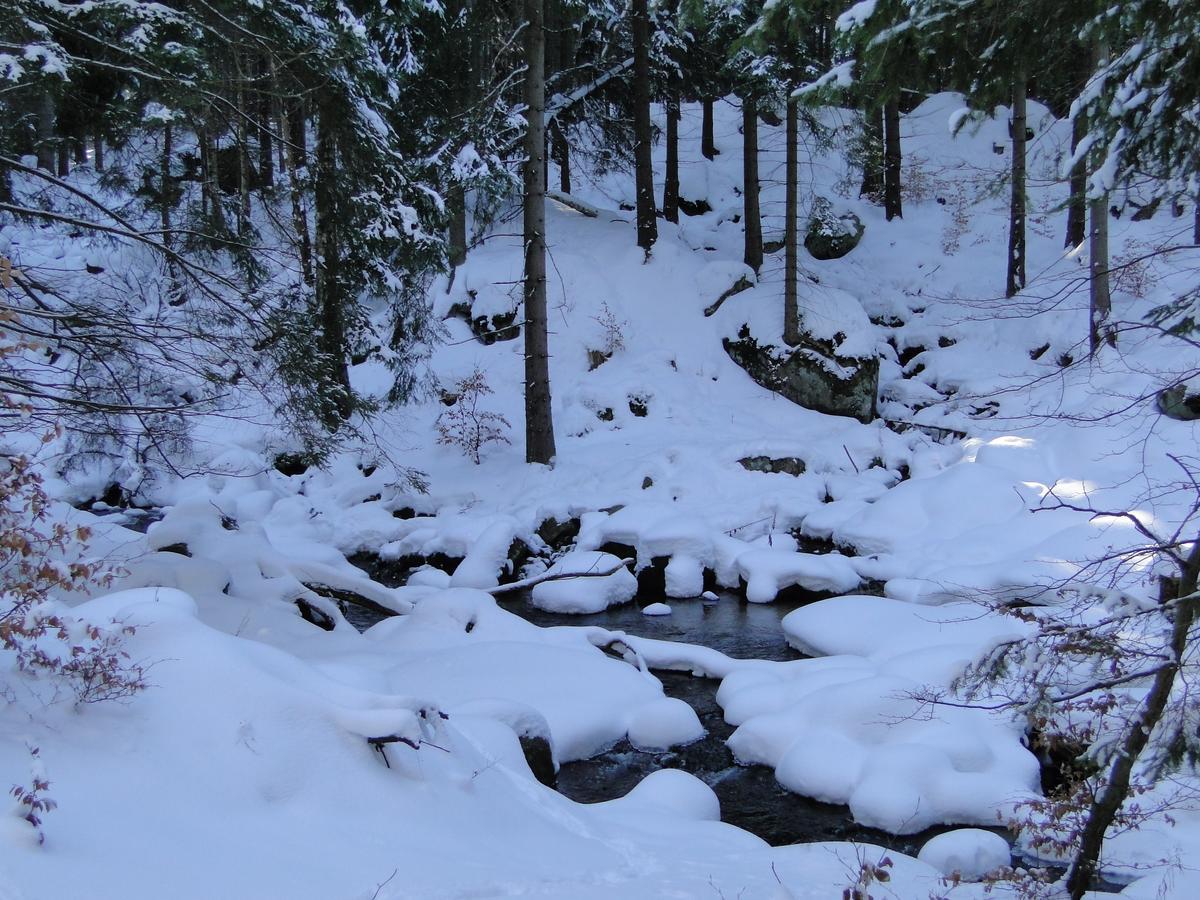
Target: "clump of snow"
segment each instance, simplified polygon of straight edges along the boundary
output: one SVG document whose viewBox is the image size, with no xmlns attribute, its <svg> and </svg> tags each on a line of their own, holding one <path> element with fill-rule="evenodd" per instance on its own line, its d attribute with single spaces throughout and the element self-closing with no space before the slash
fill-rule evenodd
<svg viewBox="0 0 1200 900">
<path fill-rule="evenodd" d="M 607 575 L 591 574 L 611 571 L 621 561 L 610 554 L 593 551 L 573 551 L 560 558 L 546 571 L 547 575 L 576 574 L 583 576 L 543 582 L 534 586 L 531 593 L 531 603 L 541 609 L 558 613 L 586 614 L 599 612 L 611 606 L 629 602 L 637 592 L 637 580 L 627 568 L 621 567 Z"/>
<path fill-rule="evenodd" d="M 647 806 L 686 818 L 702 821 L 720 821 L 720 803 L 712 788 L 693 775 L 678 769 L 661 769 L 649 774 L 630 790 L 620 802 L 626 805 L 635 804 Z"/>
<path fill-rule="evenodd" d="M 672 609 L 668 604 L 660 602 L 656 602 L 643 607 L 641 611 L 643 615 L 650 616 L 665 616 L 672 614 Z"/>
<path fill-rule="evenodd" d="M 1007 841 L 996 833 L 979 829 L 959 829 L 933 837 L 922 846 L 917 858 L 947 875 L 956 874 L 966 881 L 977 881 L 1000 867 L 1009 865 L 1011 861 L 1011 851 Z"/>
</svg>

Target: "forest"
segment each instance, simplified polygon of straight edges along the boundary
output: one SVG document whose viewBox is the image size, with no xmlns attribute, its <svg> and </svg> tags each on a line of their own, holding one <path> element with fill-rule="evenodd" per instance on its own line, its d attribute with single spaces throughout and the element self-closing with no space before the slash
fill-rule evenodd
<svg viewBox="0 0 1200 900">
<path fill-rule="evenodd" d="M 1159 0 L 0 0 L 0 787 L 0 898 L 586 898 L 1188 898 L 1200 895 L 1200 708 L 1189 688 L 1200 667 L 1200 3 Z"/>
</svg>

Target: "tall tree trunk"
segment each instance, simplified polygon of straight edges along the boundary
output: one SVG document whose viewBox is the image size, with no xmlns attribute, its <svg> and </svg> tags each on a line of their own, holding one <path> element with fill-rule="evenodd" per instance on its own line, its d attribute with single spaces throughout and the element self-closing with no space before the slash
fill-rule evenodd
<svg viewBox="0 0 1200 900">
<path fill-rule="evenodd" d="M 863 131 L 863 172 L 860 190 L 860 195 L 875 203 L 882 202 L 884 190 L 884 138 L 883 111 L 874 98 L 868 95 L 863 105 L 864 126 Z"/>
<path fill-rule="evenodd" d="M 1071 170 L 1069 184 L 1068 217 L 1064 246 L 1068 248 L 1076 247 L 1084 242 L 1086 235 L 1087 201 L 1086 196 L 1087 179 L 1086 160 L 1080 159 Z M 1087 122 L 1085 114 L 1080 111 L 1072 122 L 1071 148 L 1073 153 L 1087 133 Z"/>
<path fill-rule="evenodd" d="M 706 96 L 702 101 L 702 155 L 709 160 L 713 160 L 718 152 L 715 147 L 714 124 L 714 99 Z"/>
<path fill-rule="evenodd" d="M 652 149 L 652 132 L 650 110 L 650 26 L 647 0 L 632 0 L 631 9 L 634 58 L 634 138 L 637 245 L 649 254 L 657 238 L 657 228 L 651 153 Z"/>
<path fill-rule="evenodd" d="M 552 156 L 559 170 L 559 190 L 565 194 L 570 194 L 572 190 L 570 147 L 566 138 L 565 129 L 559 122 L 559 118 L 555 117 L 550 123 Z"/>
<path fill-rule="evenodd" d="M 1197 196 L 1194 208 L 1193 235 L 1193 243 L 1200 246 L 1200 196 Z"/>
<path fill-rule="evenodd" d="M 1097 873 L 1105 834 L 1113 822 L 1123 802 L 1129 795 L 1133 772 L 1167 706 L 1189 645 L 1189 636 L 1196 618 L 1198 600 L 1195 596 L 1200 565 L 1200 537 L 1181 567 L 1181 574 L 1172 596 L 1163 598 L 1176 602 L 1168 662 L 1153 677 L 1150 689 L 1133 719 L 1125 725 L 1124 736 L 1115 752 L 1101 788 L 1092 801 L 1080 841 L 1080 846 L 1068 872 L 1067 889 L 1072 900 L 1081 900 L 1088 891 Z"/>
<path fill-rule="evenodd" d="M 164 125 L 162 153 L 160 159 L 159 200 L 162 235 L 161 239 L 164 246 L 170 248 L 172 244 L 171 223 L 171 206 L 173 194 L 173 187 L 171 179 L 171 159 L 173 152 L 173 129 L 169 122 Z"/>
<path fill-rule="evenodd" d="M 1108 194 L 1101 194 L 1091 201 L 1089 208 L 1089 281 L 1090 319 L 1089 344 L 1092 354 L 1097 351 L 1106 335 L 1106 324 L 1111 312 L 1109 244 L 1108 239 Z M 1097 41 L 1094 48 L 1094 60 L 1097 67 L 1107 61 L 1107 48 L 1103 41 Z M 1093 156 L 1093 166 L 1099 166 L 1103 161 L 1098 151 Z"/>
<path fill-rule="evenodd" d="M 57 140 L 57 177 L 64 178 L 70 174 L 70 156 L 68 143 L 65 138 L 59 137 Z"/>
<path fill-rule="evenodd" d="M 47 90 L 40 95 L 38 109 L 36 117 L 36 135 L 37 143 L 36 148 L 38 168 L 51 173 L 56 173 L 56 148 L 55 144 L 56 126 L 56 108 L 53 95 Z"/>
<path fill-rule="evenodd" d="M 675 223 L 679 222 L 679 186 L 678 129 L 680 118 L 680 97 L 677 87 L 673 86 L 669 89 L 666 104 L 666 166 L 663 199 L 663 215 L 666 220 Z"/>
<path fill-rule="evenodd" d="M 742 99 L 744 159 L 743 173 L 744 227 L 745 238 L 744 253 L 744 262 L 758 273 L 763 261 L 763 247 L 761 226 L 757 126 L 757 102 L 753 96 Z"/>
<path fill-rule="evenodd" d="M 200 130 L 203 193 L 207 196 L 209 203 L 209 214 L 214 229 L 219 232 L 226 232 L 226 226 L 218 175 L 218 162 L 211 131 L 206 122 Z"/>
<path fill-rule="evenodd" d="M 525 146 L 523 222 L 525 252 L 524 289 L 526 461 L 532 463 L 550 464 L 556 453 L 552 416 L 549 368 L 546 275 L 544 168 L 545 123 L 544 116 L 545 99 L 543 13 L 542 0 L 524 0 L 526 27 L 524 35 L 526 66 L 524 93 L 526 125 Z"/>
<path fill-rule="evenodd" d="M 275 172 L 272 127 L 273 100 L 270 91 L 261 89 L 257 90 L 257 101 L 255 105 L 257 113 L 257 134 L 259 145 L 259 166 L 260 186 L 267 188 L 274 187 Z M 257 81 L 259 85 L 270 85 L 274 81 L 270 77 L 271 71 L 268 63 L 260 57 L 257 61 Z"/>
<path fill-rule="evenodd" d="M 786 170 L 784 314 L 783 340 L 790 346 L 794 346 L 800 342 L 798 299 L 798 174 L 799 113 L 797 101 L 789 97 L 786 112 Z"/>
<path fill-rule="evenodd" d="M 893 96 L 884 103 L 884 207 L 886 220 L 890 221 L 894 218 L 903 217 L 901 186 L 902 158 L 899 109 L 897 97 Z"/>
<path fill-rule="evenodd" d="M 1012 297 L 1026 286 L 1026 136 L 1027 122 L 1026 77 L 1023 67 L 1019 65 L 1013 77 L 1012 92 L 1012 112 L 1010 125 L 1012 150 L 1009 236 L 1006 282 L 1006 297 Z"/>
<path fill-rule="evenodd" d="M 97 172 L 103 172 L 105 167 L 104 156 L 104 143 L 102 135 L 98 131 L 93 137 L 93 169 Z"/>
<path fill-rule="evenodd" d="M 344 296 L 340 275 L 341 268 L 337 187 L 336 182 L 337 160 L 336 139 L 329 110 L 321 108 L 318 112 L 314 181 L 317 255 L 316 296 L 321 325 L 319 346 L 325 362 L 327 382 L 324 386 L 331 394 L 332 408 L 327 411 L 325 424 L 332 431 L 338 427 L 338 419 L 347 419 L 351 412 L 351 395 L 348 369 L 345 324 L 345 306 L 349 299 Z"/>
<path fill-rule="evenodd" d="M 456 267 L 463 265 L 467 258 L 467 236 L 466 191 L 459 183 L 451 186 L 448 192 L 449 223 L 448 246 L 448 260 L 451 266 Z"/>
<path fill-rule="evenodd" d="M 296 155 L 296 145 L 291 139 L 293 133 L 289 116 L 290 105 L 285 101 L 280 104 L 280 149 L 282 156 L 281 172 L 287 171 L 289 181 L 292 221 L 299 251 L 302 277 L 305 285 L 312 285 L 314 281 L 311 244 L 306 213 L 303 205 L 302 188 L 299 178 L 299 168 L 304 164 L 302 156 L 298 159 Z"/>
<path fill-rule="evenodd" d="M 235 93 L 237 122 L 235 130 L 237 145 L 239 201 L 239 213 L 238 228 L 239 234 L 245 234 L 250 226 L 251 204 L 251 161 L 249 141 L 252 115 L 245 86 L 246 74 L 242 71 L 240 58 L 236 74 L 237 86 Z"/>
<path fill-rule="evenodd" d="M 74 162 L 77 167 L 82 166 L 87 164 L 86 140 L 82 132 L 76 134 L 72 141 L 72 150 L 74 158 Z"/>
</svg>

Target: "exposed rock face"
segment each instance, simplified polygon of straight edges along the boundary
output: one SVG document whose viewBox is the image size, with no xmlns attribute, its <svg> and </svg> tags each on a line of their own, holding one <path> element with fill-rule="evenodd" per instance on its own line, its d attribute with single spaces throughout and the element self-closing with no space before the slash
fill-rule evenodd
<svg viewBox="0 0 1200 900">
<path fill-rule="evenodd" d="M 794 476 L 798 476 L 804 473 L 806 468 L 804 461 L 796 457 L 773 458 L 766 456 L 754 456 L 743 458 L 739 460 L 740 465 L 747 470 L 757 472 L 786 474 Z"/>
<path fill-rule="evenodd" d="M 866 228 L 857 216 L 850 212 L 835 214 L 829 200 L 818 198 L 814 203 L 804 242 L 805 247 L 814 258 L 820 260 L 838 259 L 850 253 L 859 243 Z"/>
<path fill-rule="evenodd" d="M 726 352 L 758 384 L 803 407 L 825 413 L 852 417 L 868 423 L 877 417 L 876 405 L 879 371 L 878 358 L 848 359 L 835 357 L 828 349 L 820 347 L 816 341 L 808 340 L 795 348 L 782 350 L 770 344 L 760 345 L 744 326 L 735 341 L 727 338 L 723 341 Z"/>
<path fill-rule="evenodd" d="M 520 335 L 520 327 L 516 324 L 517 310 L 488 316 L 484 315 L 475 315 L 471 306 L 460 301 L 451 307 L 449 315 L 460 318 L 468 324 L 475 337 L 486 346 L 499 341 L 513 340 Z"/>
<path fill-rule="evenodd" d="M 1174 419 L 1182 421 L 1192 421 L 1200 419 L 1200 395 L 1185 385 L 1180 385 L 1160 392 L 1158 399 L 1158 408 L 1162 414 Z"/>
</svg>

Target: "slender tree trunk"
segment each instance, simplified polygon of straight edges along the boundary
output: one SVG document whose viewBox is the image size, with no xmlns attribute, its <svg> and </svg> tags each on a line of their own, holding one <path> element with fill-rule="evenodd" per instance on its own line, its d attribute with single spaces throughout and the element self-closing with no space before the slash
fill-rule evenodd
<svg viewBox="0 0 1200 900">
<path fill-rule="evenodd" d="M 1087 211 L 1086 189 L 1087 183 L 1086 160 L 1080 159 L 1071 170 L 1069 184 L 1068 217 L 1064 246 L 1068 248 L 1078 247 L 1085 240 Z M 1081 110 L 1072 122 L 1072 133 L 1071 146 L 1073 153 L 1087 132 L 1087 123 L 1085 114 Z"/>
<path fill-rule="evenodd" d="M 1109 244 L 1108 237 L 1108 194 L 1102 194 L 1091 201 L 1089 208 L 1089 281 L 1090 317 L 1089 345 L 1092 353 L 1097 351 L 1106 335 L 1106 324 L 1111 312 Z M 1098 67 L 1107 60 L 1107 48 L 1102 41 L 1097 41 L 1094 50 L 1094 61 Z M 1102 158 L 1096 152 L 1092 163 L 1097 166 L 1102 163 Z"/>
<path fill-rule="evenodd" d="M 311 244 L 306 213 L 303 205 L 302 192 L 298 170 L 303 164 L 302 157 L 299 162 L 295 154 L 295 145 L 291 139 L 293 132 L 290 126 L 288 104 L 284 101 L 280 107 L 280 133 L 282 138 L 280 145 L 282 163 L 280 172 L 287 171 L 289 181 L 292 221 L 300 256 L 301 272 L 305 285 L 313 285 L 314 279 Z"/>
<path fill-rule="evenodd" d="M 666 166 L 663 199 L 663 214 L 665 219 L 676 224 L 679 220 L 679 186 L 678 129 L 680 118 L 680 99 L 678 89 L 673 85 L 669 90 L 666 102 Z"/>
<path fill-rule="evenodd" d="M 173 129 L 169 122 L 164 125 L 162 154 L 160 160 L 160 182 L 159 186 L 160 204 L 160 218 L 162 233 L 162 242 L 165 247 L 170 248 L 172 243 L 171 203 L 173 194 L 171 175 L 171 159 L 173 152 Z"/>
<path fill-rule="evenodd" d="M 237 111 L 237 123 L 235 131 L 237 142 L 238 164 L 239 212 L 238 231 L 243 234 L 250 228 L 251 204 L 251 160 L 249 143 L 251 111 L 245 87 L 245 74 L 241 73 L 239 64 L 239 70 L 236 74 L 238 85 L 235 92 Z"/>
<path fill-rule="evenodd" d="M 634 58 L 634 117 L 637 244 L 649 254 L 657 238 L 657 228 L 652 165 L 652 132 L 650 110 L 650 71 L 649 67 L 650 25 L 647 0 L 632 0 L 631 9 Z"/>
<path fill-rule="evenodd" d="M 1124 737 L 1114 756 L 1108 773 L 1099 792 L 1092 802 L 1080 841 L 1080 846 L 1068 873 L 1067 888 L 1072 900 L 1081 900 L 1096 876 L 1104 838 L 1124 800 L 1129 794 L 1134 767 L 1165 711 L 1188 648 L 1188 638 L 1196 617 L 1197 576 L 1200 571 L 1200 537 L 1182 567 L 1180 579 L 1174 593 L 1175 607 L 1169 661 L 1154 677 L 1149 691 L 1134 719 L 1126 725 Z"/>
<path fill-rule="evenodd" d="M 222 232 L 226 231 L 226 226 L 218 175 L 218 166 L 216 152 L 211 132 L 206 124 L 201 128 L 200 137 L 201 145 L 204 191 L 210 201 L 210 217 L 215 231 Z"/>
<path fill-rule="evenodd" d="M 318 257 L 316 280 L 316 298 L 321 322 L 320 349 L 325 359 L 327 382 L 325 386 L 330 392 L 333 408 L 329 410 L 325 423 L 331 431 L 338 427 L 338 419 L 347 419 L 351 412 L 351 396 L 348 370 L 345 325 L 345 306 L 348 301 L 342 290 L 337 187 L 336 183 L 337 159 L 336 140 L 328 109 L 318 111 L 315 175 L 316 246 Z"/>
<path fill-rule="evenodd" d="M 709 160 L 713 160 L 718 152 L 715 147 L 714 124 L 714 99 L 706 96 L 702 101 L 702 155 Z"/>
<path fill-rule="evenodd" d="M 259 166 L 260 186 L 267 188 L 274 187 L 275 172 L 272 124 L 273 101 L 269 91 L 258 89 L 255 107 L 257 112 L 257 134 L 259 145 Z M 269 64 L 259 57 L 256 68 L 259 85 L 272 83 Z"/>
<path fill-rule="evenodd" d="M 743 173 L 744 227 L 745 238 L 744 253 L 744 262 L 758 273 L 763 261 L 763 247 L 761 227 L 757 126 L 758 119 L 756 98 L 748 97 L 742 100 L 744 159 Z"/>
<path fill-rule="evenodd" d="M 98 131 L 93 137 L 93 167 L 96 172 L 103 172 L 105 167 L 104 156 L 104 142 L 101 134 Z"/>
<path fill-rule="evenodd" d="M 549 371 L 545 244 L 544 148 L 545 142 L 544 108 L 545 103 L 543 15 L 542 0 L 524 0 L 526 26 L 524 37 L 526 64 L 524 91 L 526 125 L 524 179 L 524 223 L 525 264 L 524 271 L 526 460 L 531 463 L 550 464 L 556 453 L 553 427 Z"/>
<path fill-rule="evenodd" d="M 1200 246 L 1200 196 L 1198 196 L 1195 203 L 1194 210 L 1193 233 L 1193 243 Z"/>
<path fill-rule="evenodd" d="M 888 221 L 903 216 L 901 186 L 902 157 L 898 100 L 893 96 L 884 103 L 884 202 L 885 216 Z"/>
<path fill-rule="evenodd" d="M 40 97 L 36 119 L 36 132 L 37 144 L 36 148 L 38 168 L 51 173 L 56 173 L 55 135 L 56 131 L 56 108 L 53 96 L 49 91 L 43 91 Z"/>
<path fill-rule="evenodd" d="M 79 132 L 72 140 L 72 149 L 74 158 L 74 162 L 77 167 L 82 166 L 87 164 L 86 140 L 83 134 Z"/>
<path fill-rule="evenodd" d="M 68 143 L 65 138 L 59 137 L 57 140 L 57 177 L 64 178 L 70 174 L 70 155 Z"/>
<path fill-rule="evenodd" d="M 572 190 L 570 147 L 566 137 L 565 130 L 556 116 L 550 124 L 552 156 L 559 170 L 559 183 L 560 191 L 565 194 L 570 194 Z"/>
<path fill-rule="evenodd" d="M 798 299 L 798 174 L 799 112 L 796 100 L 789 98 L 786 111 L 786 173 L 784 314 L 783 340 L 790 346 L 794 346 L 800 342 Z"/>
<path fill-rule="evenodd" d="M 448 260 L 451 266 L 457 267 L 463 265 L 467 258 L 467 239 L 466 194 L 465 189 L 457 184 L 450 187 L 448 194 L 449 220 Z"/>
<path fill-rule="evenodd" d="M 869 95 L 863 105 L 864 124 L 863 139 L 863 173 L 860 191 L 860 195 L 875 203 L 881 202 L 884 191 L 884 133 L 882 109 Z"/>
<path fill-rule="evenodd" d="M 1009 237 L 1006 282 L 1006 297 L 1012 297 L 1026 286 L 1026 135 L 1027 123 L 1026 78 L 1023 67 L 1019 67 L 1013 76 L 1012 95 L 1011 135 L 1012 151 Z"/>
</svg>

